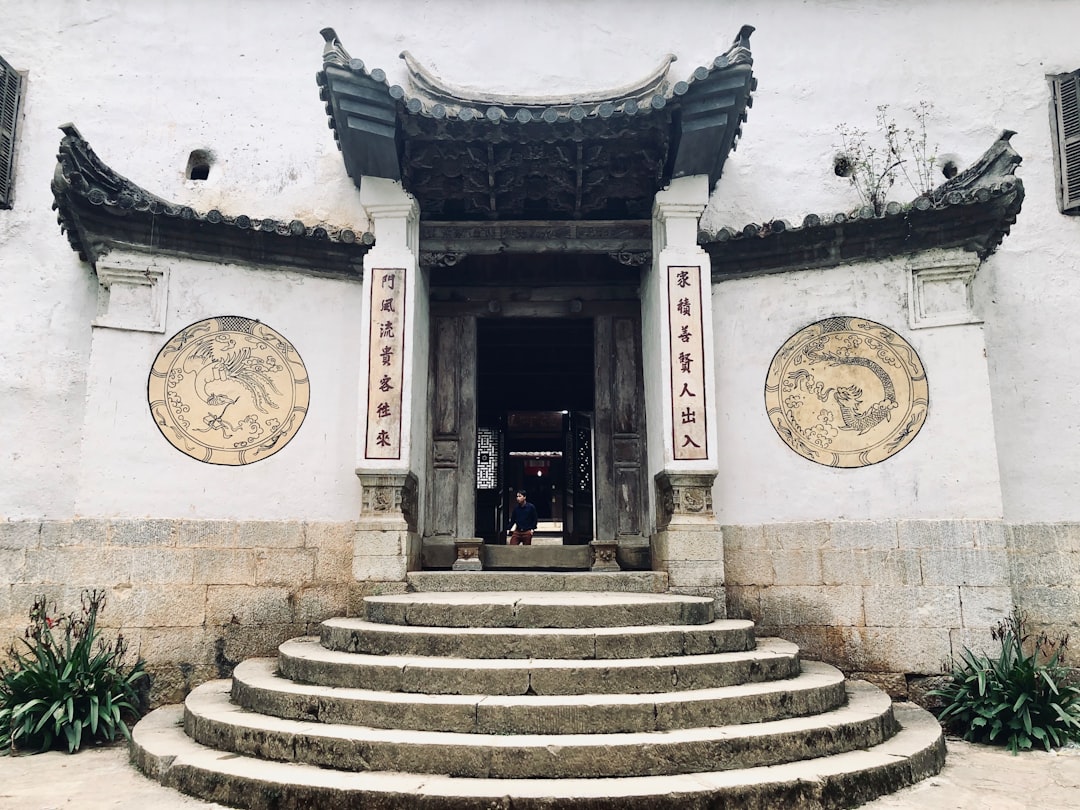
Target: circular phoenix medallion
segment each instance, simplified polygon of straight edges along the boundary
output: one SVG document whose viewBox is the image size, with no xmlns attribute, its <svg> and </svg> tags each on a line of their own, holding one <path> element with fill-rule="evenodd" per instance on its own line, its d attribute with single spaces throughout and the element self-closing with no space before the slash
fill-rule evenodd
<svg viewBox="0 0 1080 810">
<path fill-rule="evenodd" d="M 765 402 L 770 421 L 782 440 L 796 453 L 821 465 L 848 468 L 867 466 L 889 458 L 909 444 L 924 424 L 928 411 L 928 388 L 925 370 L 916 352 L 903 338 L 885 326 L 862 318 L 844 316 L 825 319 L 802 329 L 786 341 L 773 358 L 765 383 Z"/>
<path fill-rule="evenodd" d="M 307 411 L 310 391 L 306 368 L 295 348 L 276 331 L 255 320 L 238 316 L 221 316 L 193 323 L 172 337 L 157 355 L 149 376 L 148 395 L 150 410 L 160 431 L 176 449 L 202 462 L 225 465 L 244 465 L 267 458 L 283 448 L 299 430 Z"/>
</svg>

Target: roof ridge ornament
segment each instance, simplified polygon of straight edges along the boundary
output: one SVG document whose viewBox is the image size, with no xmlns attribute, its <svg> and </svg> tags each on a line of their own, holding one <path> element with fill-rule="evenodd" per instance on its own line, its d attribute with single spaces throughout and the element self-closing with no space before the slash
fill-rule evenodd
<svg viewBox="0 0 1080 810">
<path fill-rule="evenodd" d="M 649 98 L 658 94 L 664 94 L 669 90 L 668 74 L 671 64 L 677 60 L 676 55 L 669 53 L 663 56 L 659 64 L 643 79 L 611 89 L 543 96 L 534 96 L 481 92 L 449 83 L 441 79 L 415 59 L 406 49 L 399 54 L 409 70 L 409 81 L 413 90 L 441 103 L 461 106 L 488 105 L 522 107 L 544 107 L 571 106 L 585 104 L 591 105 L 628 98 Z"/>
<path fill-rule="evenodd" d="M 1015 180 L 1015 170 L 1022 161 L 1022 157 L 1015 151 L 1010 142 L 1011 137 L 1017 133 L 1012 130 L 1004 129 L 998 138 L 971 166 L 932 190 L 928 196 L 935 204 L 944 201 L 955 202 L 958 198 L 949 196 L 959 194 L 967 197 L 979 189 L 988 189 L 1007 180 Z"/>
<path fill-rule="evenodd" d="M 352 59 L 342 44 L 335 31 L 332 27 L 327 27 L 319 31 L 325 42 L 323 56 L 324 65 L 330 64 L 334 64 L 340 67 L 348 67 Z M 362 62 L 360 66 L 362 69 Z"/>
</svg>

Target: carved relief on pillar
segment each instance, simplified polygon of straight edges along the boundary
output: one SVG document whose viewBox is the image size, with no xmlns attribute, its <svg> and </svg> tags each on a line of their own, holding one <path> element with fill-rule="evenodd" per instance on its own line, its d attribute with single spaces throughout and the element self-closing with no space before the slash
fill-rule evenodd
<svg viewBox="0 0 1080 810">
<path fill-rule="evenodd" d="M 358 472 L 362 487 L 361 508 L 360 520 L 392 520 L 396 519 L 404 521 L 409 531 L 416 532 L 417 522 L 417 501 L 418 479 L 414 473 L 368 473 Z"/>
<path fill-rule="evenodd" d="M 712 520 L 714 516 L 712 499 L 712 486 L 715 479 L 715 473 L 683 473 L 663 471 L 654 476 L 657 494 L 657 530 L 665 530 L 672 522 Z"/>
</svg>

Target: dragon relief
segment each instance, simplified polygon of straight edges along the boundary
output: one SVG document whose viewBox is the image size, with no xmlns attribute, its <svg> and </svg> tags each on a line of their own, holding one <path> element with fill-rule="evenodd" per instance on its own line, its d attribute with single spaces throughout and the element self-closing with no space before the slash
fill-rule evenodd
<svg viewBox="0 0 1080 810">
<path fill-rule="evenodd" d="M 928 404 L 926 376 L 916 353 L 898 334 L 877 323 L 848 317 L 834 317 L 811 325 L 792 336 L 775 355 L 766 381 L 765 397 L 769 418 L 781 439 L 795 452 L 814 462 L 839 467 L 859 467 L 885 460 L 911 442 L 925 420 Z"/>
</svg>

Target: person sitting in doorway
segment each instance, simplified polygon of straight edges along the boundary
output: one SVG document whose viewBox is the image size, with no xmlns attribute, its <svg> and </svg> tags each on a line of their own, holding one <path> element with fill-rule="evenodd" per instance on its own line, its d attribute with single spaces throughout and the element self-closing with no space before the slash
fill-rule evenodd
<svg viewBox="0 0 1080 810">
<path fill-rule="evenodd" d="M 511 527 L 515 528 L 510 534 L 509 545 L 531 545 L 532 538 L 538 523 L 538 515 L 535 506 L 527 501 L 525 490 L 516 490 L 516 506 L 512 513 L 510 523 L 507 530 L 509 532 Z"/>
</svg>

